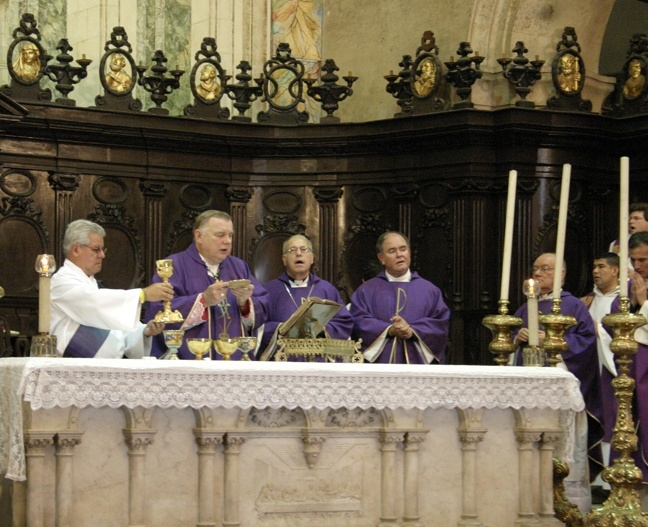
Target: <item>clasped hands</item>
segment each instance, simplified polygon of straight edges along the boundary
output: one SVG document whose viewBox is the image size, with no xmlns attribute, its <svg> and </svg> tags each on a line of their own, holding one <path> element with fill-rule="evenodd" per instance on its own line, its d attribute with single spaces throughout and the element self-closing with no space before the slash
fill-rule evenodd
<svg viewBox="0 0 648 527">
<path fill-rule="evenodd" d="M 525 327 L 520 329 L 516 336 L 514 340 L 514 345 L 519 345 L 522 343 L 527 343 L 529 340 L 529 329 Z M 539 329 L 538 334 L 539 346 L 541 347 L 543 342 L 545 338 L 545 331 Z"/>
<path fill-rule="evenodd" d="M 414 333 L 412 329 L 405 319 L 398 315 L 393 316 L 390 320 L 392 323 L 388 331 L 388 335 L 392 337 L 396 337 L 400 339 L 408 339 L 412 337 Z"/>
<path fill-rule="evenodd" d="M 213 306 L 225 300 L 227 295 L 227 291 L 230 290 L 236 298 L 239 307 L 245 307 L 252 295 L 255 287 L 251 284 L 241 287 L 229 289 L 229 283 L 230 282 L 224 281 L 222 282 L 216 282 L 212 284 L 204 291 L 203 296 L 206 306 Z"/>
</svg>

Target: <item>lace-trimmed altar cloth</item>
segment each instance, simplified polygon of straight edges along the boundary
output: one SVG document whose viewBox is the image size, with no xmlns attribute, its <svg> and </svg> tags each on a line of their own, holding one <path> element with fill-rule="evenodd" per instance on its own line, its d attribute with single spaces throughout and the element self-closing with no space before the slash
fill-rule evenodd
<svg viewBox="0 0 648 527">
<path fill-rule="evenodd" d="M 567 422 L 573 422 L 573 416 L 585 408 L 576 377 L 561 369 L 488 366 L 439 366 L 417 365 L 200 361 L 160 361 L 138 360 L 45 358 L 27 359 L 0 359 L 0 374 L 4 378 L 0 410 L 0 473 L 17 480 L 25 479 L 24 448 L 22 441 L 22 400 L 28 402 L 32 410 L 60 407 L 107 407 L 218 408 L 334 408 L 390 409 L 481 408 L 538 408 L 567 412 Z M 571 453 L 569 436 L 573 438 L 573 427 L 567 426 L 565 451 Z"/>
</svg>

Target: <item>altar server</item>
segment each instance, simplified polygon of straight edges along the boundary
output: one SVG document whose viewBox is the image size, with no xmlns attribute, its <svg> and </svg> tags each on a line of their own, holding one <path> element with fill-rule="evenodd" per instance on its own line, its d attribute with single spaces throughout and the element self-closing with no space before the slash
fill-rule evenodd
<svg viewBox="0 0 648 527">
<path fill-rule="evenodd" d="M 305 300 L 311 297 L 325 299 L 344 304 L 337 289 L 330 283 L 311 272 L 311 268 L 314 262 L 314 253 L 311 241 L 303 235 L 294 235 L 283 244 L 282 259 L 286 271 L 276 279 L 264 284 L 270 296 L 268 318 L 264 326 L 264 331 L 262 341 L 263 359 L 268 360 L 272 358 L 277 346 L 278 326 L 289 318 Z M 344 305 L 325 326 L 326 331 L 331 338 L 338 339 L 346 339 L 350 336 L 353 325 L 352 317 Z"/>
<path fill-rule="evenodd" d="M 384 268 L 376 277 L 366 281 L 353 294 L 350 311 L 354 322 L 353 339 L 363 338 L 364 359 L 370 362 L 418 364 L 444 363 L 449 327 L 450 312 L 445 303 L 440 288 L 410 270 L 411 254 L 408 238 L 397 232 L 386 232 L 379 237 L 376 248 L 378 259 Z"/>
<path fill-rule="evenodd" d="M 101 269 L 108 249 L 104 246 L 105 230 L 99 225 L 87 220 L 77 220 L 70 223 L 66 230 L 63 243 L 65 258 L 64 264 L 53 276 L 51 282 L 51 295 L 50 332 L 57 337 L 57 351 L 60 356 L 84 358 L 139 358 L 150 353 L 152 337 L 165 329 L 163 324 L 151 321 L 146 324 L 140 322 L 141 306 L 144 301 L 170 300 L 174 289 L 168 284 L 154 284 L 142 289 L 123 290 L 100 288 L 95 276 Z"/>
<path fill-rule="evenodd" d="M 195 359 L 187 348 L 186 341 L 190 338 L 204 338 L 219 339 L 224 333 L 229 337 L 252 335 L 267 318 L 268 293 L 258 282 L 244 261 L 231 255 L 234 228 L 230 215 L 223 211 L 209 210 L 199 214 L 194 223 L 194 241 L 185 251 L 168 256 L 173 262 L 173 274 L 169 280 L 173 287 L 175 295 L 172 301 L 171 308 L 180 312 L 185 320 L 181 327 L 185 330 L 183 344 L 179 349 L 178 356 L 182 359 Z M 154 339 L 152 354 L 159 357 L 168 350 L 161 335 Z M 161 303 L 147 305 L 147 319 L 164 308 Z M 248 284 L 241 287 L 230 287 L 230 281 L 241 279 L 249 280 Z M 231 358 L 240 358 L 242 352 L 238 351 Z M 160 278 L 155 274 L 152 282 L 159 282 Z M 181 324 L 172 324 L 167 328 L 178 328 Z M 221 358 L 218 354 L 212 358 Z"/>
</svg>

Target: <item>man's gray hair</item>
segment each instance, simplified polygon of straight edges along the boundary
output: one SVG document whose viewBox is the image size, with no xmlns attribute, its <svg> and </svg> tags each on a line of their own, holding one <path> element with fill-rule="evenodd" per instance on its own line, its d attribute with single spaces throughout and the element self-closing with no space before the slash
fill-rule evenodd
<svg viewBox="0 0 648 527">
<path fill-rule="evenodd" d="M 104 238 L 106 235 L 104 228 L 98 224 L 88 220 L 80 219 L 72 222 L 67 226 L 64 237 L 63 244 L 63 250 L 64 254 L 68 254 L 73 245 L 88 245 L 90 242 L 90 233 L 96 234 Z"/>
<path fill-rule="evenodd" d="M 231 216 L 226 212 L 215 210 L 207 210 L 198 215 L 195 220 L 194 224 L 193 231 L 197 230 L 202 229 L 211 218 L 215 218 L 224 220 L 232 222 Z"/>
<path fill-rule="evenodd" d="M 292 236 L 286 240 L 283 244 L 282 251 L 285 254 L 289 248 L 288 245 L 291 240 L 295 238 L 299 238 L 303 240 L 305 244 L 310 250 L 312 253 L 313 251 L 313 247 L 312 242 L 304 235 L 298 234 Z"/>
</svg>

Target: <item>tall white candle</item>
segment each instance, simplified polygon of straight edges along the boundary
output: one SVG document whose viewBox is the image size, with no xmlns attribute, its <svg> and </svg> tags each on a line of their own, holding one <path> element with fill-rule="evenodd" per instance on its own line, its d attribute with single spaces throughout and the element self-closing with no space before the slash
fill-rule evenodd
<svg viewBox="0 0 648 527">
<path fill-rule="evenodd" d="M 566 163 L 563 167 L 560 200 L 559 206 L 558 225 L 556 242 L 555 261 L 554 279 L 553 286 L 553 297 L 559 299 L 562 288 L 562 278 L 564 255 L 564 251 L 566 232 L 566 225 L 568 213 L 568 207 L 571 171 L 571 165 Z"/>
<path fill-rule="evenodd" d="M 51 276 L 48 255 L 41 255 L 40 258 L 39 289 L 38 322 L 38 330 L 40 334 L 49 333 L 50 329 L 50 296 Z"/>
<path fill-rule="evenodd" d="M 539 317 L 538 306 L 537 285 L 533 279 L 529 279 L 529 294 L 527 302 L 528 312 L 528 329 L 529 333 L 528 344 L 531 346 L 539 346 Z"/>
<path fill-rule="evenodd" d="M 620 205 L 619 246 L 619 252 L 620 268 L 619 272 L 620 288 L 620 297 L 628 297 L 628 225 L 629 203 L 629 157 L 621 157 L 620 162 Z"/>
<path fill-rule="evenodd" d="M 504 245 L 504 249 L 502 263 L 501 289 L 500 296 L 500 300 L 508 300 L 509 292 L 513 231 L 515 216 L 516 186 L 517 184 L 517 171 L 511 170 L 509 174 L 508 189 L 506 211 Z"/>
</svg>

